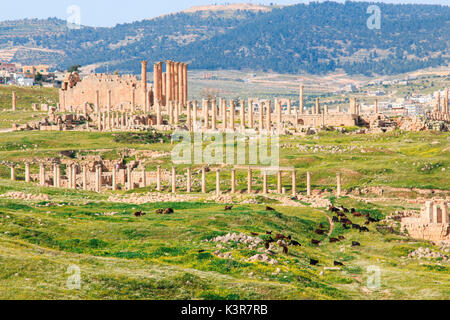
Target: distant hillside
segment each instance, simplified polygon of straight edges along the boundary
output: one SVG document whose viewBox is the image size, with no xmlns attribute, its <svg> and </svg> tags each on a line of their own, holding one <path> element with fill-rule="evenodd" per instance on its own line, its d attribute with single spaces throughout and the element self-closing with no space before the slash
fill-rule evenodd
<svg viewBox="0 0 450 320">
<path fill-rule="evenodd" d="M 381 10 L 381 30 L 370 30 L 366 25 L 368 3 L 350 2 L 343 4 L 324 2 L 280 7 L 195 7 L 187 11 L 132 23 L 118 25 L 113 28 L 98 28 L 84 27 L 78 30 L 69 30 L 61 20 L 26 20 L 0 23 L 0 57 L 4 51 L 11 55 L 11 49 L 16 48 L 12 60 L 24 63 L 45 62 L 65 68 L 73 64 L 90 65 L 99 64 L 98 72 L 106 71 L 138 72 L 141 59 L 152 61 L 171 59 L 189 62 L 190 68 L 203 69 L 248 69 L 292 73 L 306 72 L 316 74 L 342 69 L 351 74 L 395 74 L 433 66 L 447 65 L 450 58 L 450 7 L 433 5 L 407 5 L 377 4 Z"/>
</svg>

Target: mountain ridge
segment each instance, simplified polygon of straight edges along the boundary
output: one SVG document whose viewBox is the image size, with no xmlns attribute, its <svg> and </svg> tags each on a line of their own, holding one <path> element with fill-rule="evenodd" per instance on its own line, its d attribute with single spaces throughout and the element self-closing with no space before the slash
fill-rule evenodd
<svg viewBox="0 0 450 320">
<path fill-rule="evenodd" d="M 312 3 L 286 6 L 269 6 L 270 11 L 235 9 L 232 15 L 220 10 L 194 10 L 190 12 L 180 12 L 145 20 L 122 24 L 109 28 L 83 27 L 77 31 L 61 27 L 64 21 L 53 18 L 34 23 L 34 30 L 26 34 L 31 25 L 23 20 L 22 33 L 12 33 L 6 24 L 0 22 L 0 52 L 16 47 L 25 48 L 29 45 L 41 50 L 18 50 L 10 60 L 23 63 L 45 62 L 60 68 L 67 68 L 70 64 L 103 65 L 97 71 L 115 70 L 135 73 L 139 71 L 139 61 L 143 59 L 154 61 L 171 59 L 188 62 L 193 69 L 244 69 L 268 71 L 283 73 L 305 73 L 319 74 L 342 69 L 351 74 L 392 74 L 406 72 L 428 67 L 447 65 L 450 58 L 450 7 L 438 5 L 397 5 L 377 3 L 382 13 L 381 30 L 369 30 L 365 24 L 369 16 L 366 11 L 368 6 L 375 3 L 348 2 L 344 4 L 333 2 Z M 51 29 L 51 24 L 55 26 L 56 31 Z"/>
</svg>

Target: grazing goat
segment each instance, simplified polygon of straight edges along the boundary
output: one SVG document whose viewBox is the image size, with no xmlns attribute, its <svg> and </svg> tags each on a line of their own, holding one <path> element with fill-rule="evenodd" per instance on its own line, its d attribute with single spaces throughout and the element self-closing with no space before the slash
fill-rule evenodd
<svg viewBox="0 0 450 320">
<path fill-rule="evenodd" d="M 322 242 L 314 239 L 312 239 L 311 242 L 311 244 L 316 245 L 318 245 Z"/>
<path fill-rule="evenodd" d="M 360 243 L 356 241 L 352 241 L 352 245 L 353 247 L 358 246 L 362 245 Z"/>
<path fill-rule="evenodd" d="M 140 211 L 135 212 L 134 214 L 136 217 L 145 216 L 146 214 L 147 213 Z"/>
<path fill-rule="evenodd" d="M 311 258 L 310 261 L 310 265 L 316 266 L 319 262 L 320 261 Z"/>
<path fill-rule="evenodd" d="M 223 210 L 227 211 L 231 211 L 233 207 L 232 205 L 228 206 L 225 206 L 225 209 Z"/>
<path fill-rule="evenodd" d="M 336 238 L 330 238 L 329 241 L 331 243 L 339 242 L 340 240 Z"/>
<path fill-rule="evenodd" d="M 334 266 L 344 266 L 344 264 L 338 261 L 334 261 Z"/>
<path fill-rule="evenodd" d="M 268 206 L 266 206 L 266 211 L 275 211 L 275 209 Z"/>
</svg>

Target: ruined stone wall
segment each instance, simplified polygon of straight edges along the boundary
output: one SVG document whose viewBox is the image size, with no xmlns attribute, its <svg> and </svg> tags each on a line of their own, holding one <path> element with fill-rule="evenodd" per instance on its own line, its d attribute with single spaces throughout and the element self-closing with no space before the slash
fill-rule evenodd
<svg viewBox="0 0 450 320">
<path fill-rule="evenodd" d="M 135 106 L 144 107 L 146 95 L 144 85 L 134 76 L 128 75 L 122 76 L 118 75 L 97 74 L 85 76 L 81 81 L 66 89 L 62 88 L 59 93 L 59 100 L 63 109 L 66 110 L 71 106 L 76 110 L 81 111 L 86 103 L 97 105 L 97 90 L 99 98 L 99 107 L 101 111 L 106 111 L 108 104 L 108 92 L 111 91 L 111 110 L 120 110 L 120 106 L 123 105 L 125 111 L 131 111 L 132 107 L 134 93 Z M 147 105 L 150 105 L 152 92 L 150 87 L 147 94 Z"/>
<path fill-rule="evenodd" d="M 344 114 L 340 113 L 340 114 L 336 113 L 336 114 L 329 113 L 324 115 L 320 114 L 299 114 L 298 121 L 298 125 L 313 126 L 319 126 L 323 124 L 329 126 L 353 126 L 357 125 L 358 121 L 358 115 L 354 114 Z"/>
</svg>

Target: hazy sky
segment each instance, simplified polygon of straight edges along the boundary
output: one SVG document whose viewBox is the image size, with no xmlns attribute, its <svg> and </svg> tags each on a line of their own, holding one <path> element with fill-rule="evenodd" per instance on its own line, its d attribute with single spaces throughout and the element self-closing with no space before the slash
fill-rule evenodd
<svg viewBox="0 0 450 320">
<path fill-rule="evenodd" d="M 27 18 L 38 18 L 57 17 L 62 19 L 66 19 L 74 13 L 67 13 L 69 7 L 76 4 L 80 9 L 80 16 L 81 24 L 92 26 L 113 26 L 118 23 L 132 22 L 165 14 L 184 10 L 193 6 L 210 4 L 235 3 L 241 3 L 268 4 L 273 3 L 283 5 L 310 2 L 306 0 L 267 0 L 237 1 L 197 0 L 97 0 L 12 0 L 10 1 L 3 1 L 0 12 L 0 21 Z M 450 0 L 382 0 L 378 2 L 395 3 L 418 3 L 450 5 Z M 344 0 L 334 0 L 337 2 L 344 2 Z"/>
</svg>

